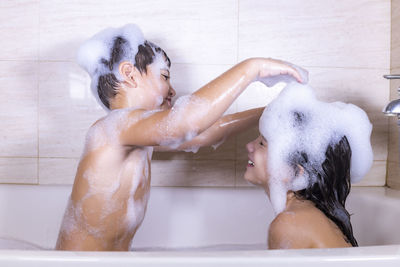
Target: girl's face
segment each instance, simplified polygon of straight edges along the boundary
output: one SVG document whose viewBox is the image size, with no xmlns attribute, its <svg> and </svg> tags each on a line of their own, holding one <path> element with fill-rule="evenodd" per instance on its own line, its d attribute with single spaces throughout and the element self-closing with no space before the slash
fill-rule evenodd
<svg viewBox="0 0 400 267">
<path fill-rule="evenodd" d="M 246 145 L 248 153 L 248 162 L 245 174 L 244 173 L 244 178 L 248 181 L 254 184 L 263 186 L 264 187 L 268 186 L 269 176 L 268 172 L 267 159 L 268 144 L 264 137 L 261 135 L 251 142 Z"/>
</svg>

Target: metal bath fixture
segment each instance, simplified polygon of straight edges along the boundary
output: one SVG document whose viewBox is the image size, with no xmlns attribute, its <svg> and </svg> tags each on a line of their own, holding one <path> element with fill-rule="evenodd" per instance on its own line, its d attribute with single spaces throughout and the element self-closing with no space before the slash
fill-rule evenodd
<svg viewBox="0 0 400 267">
<path fill-rule="evenodd" d="M 399 99 L 391 101 L 385 108 L 384 107 L 383 113 L 388 116 L 399 116 L 400 114 L 400 99 Z"/>
<path fill-rule="evenodd" d="M 383 113 L 388 116 L 397 116 L 400 120 L 400 99 L 399 99 L 391 101 L 383 110 Z M 400 79 L 400 74 L 394 74 L 390 75 L 384 75 L 384 78 L 389 79 Z M 400 95 L 400 86 L 398 89 L 399 97 Z"/>
</svg>

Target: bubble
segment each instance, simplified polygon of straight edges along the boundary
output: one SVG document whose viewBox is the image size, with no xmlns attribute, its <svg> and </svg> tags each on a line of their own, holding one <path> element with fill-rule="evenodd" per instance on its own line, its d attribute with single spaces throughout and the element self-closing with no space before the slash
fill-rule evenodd
<svg viewBox="0 0 400 267">
<path fill-rule="evenodd" d="M 225 136 L 224 138 L 217 143 L 210 146 L 214 149 L 212 150 L 215 150 L 221 145 L 225 142 L 226 138 Z"/>
<path fill-rule="evenodd" d="M 137 53 L 139 45 L 144 44 L 145 40 L 142 32 L 139 27 L 134 24 L 128 24 L 119 28 L 107 28 L 96 34 L 88 40 L 83 43 L 80 47 L 77 54 L 77 61 L 80 66 L 87 71 L 91 78 L 91 86 L 92 92 L 101 106 L 106 110 L 109 111 L 100 100 L 97 91 L 97 87 L 98 79 L 100 76 L 112 73 L 116 76 L 118 80 L 122 81 L 118 69 L 118 65 L 123 61 L 132 61 Z M 114 65 L 110 66 L 111 59 L 114 42 L 119 37 L 121 37 L 128 42 L 122 47 L 123 51 L 121 58 Z"/>
<path fill-rule="evenodd" d="M 168 116 L 160 124 L 159 131 L 163 134 L 163 139 L 158 143 L 162 146 L 166 146 L 175 149 L 185 142 L 191 141 L 195 137 L 199 134 L 200 128 L 197 122 L 201 120 L 206 114 L 209 109 L 210 104 L 207 100 L 197 96 L 193 95 L 186 95 L 180 97 L 177 99 Z M 176 131 L 180 127 L 184 127 L 191 130 L 186 132 L 183 136 L 177 136 Z M 191 151 L 197 148 L 191 148 L 190 151 Z"/>
<path fill-rule="evenodd" d="M 357 106 L 340 102 L 327 103 L 317 100 L 313 90 L 310 86 L 292 82 L 285 87 L 277 98 L 270 103 L 264 111 L 259 122 L 259 130 L 268 143 L 267 164 L 270 178 L 269 185 L 271 202 L 276 213 L 283 211 L 286 204 L 286 194 L 288 190 L 298 191 L 315 182 L 316 177 L 308 177 L 307 174 L 299 175 L 294 174 L 293 167 L 289 167 L 288 159 L 297 156 L 307 155 L 308 161 L 307 166 L 322 172 L 321 166 L 325 159 L 325 154 L 329 145 L 337 144 L 343 136 L 347 137 L 352 152 L 350 174 L 352 183 L 360 181 L 367 173 L 372 165 L 373 155 L 370 140 L 372 126 L 365 112 Z"/>
<path fill-rule="evenodd" d="M 139 120 L 143 118 L 147 117 L 160 110 L 145 111 L 141 116 L 131 115 L 135 108 L 127 108 L 125 109 L 119 109 L 113 110 L 106 116 L 100 119 L 95 123 L 91 126 L 86 135 L 85 148 L 83 153 L 81 157 L 82 158 L 90 152 L 100 148 L 106 145 L 120 145 L 120 139 L 121 131 L 128 128 Z"/>
</svg>

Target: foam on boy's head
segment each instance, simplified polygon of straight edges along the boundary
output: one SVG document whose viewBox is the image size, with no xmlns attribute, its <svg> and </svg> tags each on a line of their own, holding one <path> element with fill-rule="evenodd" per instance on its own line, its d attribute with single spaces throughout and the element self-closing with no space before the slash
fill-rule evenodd
<svg viewBox="0 0 400 267">
<path fill-rule="evenodd" d="M 283 211 L 286 203 L 286 191 L 291 190 L 295 191 L 304 189 L 315 182 L 315 178 L 306 173 L 297 176 L 290 164 L 290 158 L 297 155 L 307 155 L 307 166 L 322 172 L 321 164 L 325 161 L 325 153 L 329 145 L 337 144 L 345 135 L 348 140 L 352 153 L 351 157 L 350 170 L 351 182 L 358 182 L 369 170 L 372 164 L 373 156 L 370 140 L 372 126 L 365 112 L 357 106 L 340 102 L 326 103 L 317 100 L 311 86 L 290 82 L 275 100 L 270 103 L 264 111 L 259 122 L 259 128 L 260 132 L 268 142 L 268 153 L 267 158 L 268 162 L 270 199 L 276 213 Z"/>
<path fill-rule="evenodd" d="M 135 24 L 129 24 L 119 28 L 108 28 L 98 33 L 82 44 L 78 51 L 77 60 L 79 65 L 87 71 L 91 78 L 91 88 L 94 94 L 97 98 L 99 100 L 97 89 L 98 78 L 103 75 L 112 73 L 120 80 L 118 68 L 119 63 L 126 60 L 135 63 L 135 55 L 137 54 L 139 45 L 144 44 L 145 40 L 142 32 Z M 121 52 L 117 59 L 112 53 L 115 42 L 119 42 Z M 98 102 L 104 107 L 103 103 L 100 101 Z"/>
</svg>

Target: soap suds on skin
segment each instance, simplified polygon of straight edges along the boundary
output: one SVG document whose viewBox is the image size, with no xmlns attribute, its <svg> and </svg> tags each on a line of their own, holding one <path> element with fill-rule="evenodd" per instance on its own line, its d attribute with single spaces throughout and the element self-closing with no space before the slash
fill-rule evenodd
<svg viewBox="0 0 400 267">
<path fill-rule="evenodd" d="M 99 179 L 100 175 L 91 169 L 87 170 L 82 176 L 88 181 L 88 189 L 84 196 L 79 201 L 75 203 L 70 199 L 68 203 L 61 230 L 69 237 L 74 231 L 78 231 L 77 225 L 83 226 L 86 234 L 81 236 L 82 240 L 90 236 L 99 240 L 102 240 L 108 230 L 106 224 L 101 224 L 91 225 L 87 217 L 91 211 L 83 211 L 84 202 L 93 197 L 101 197 L 104 204 L 101 208 L 100 212 L 92 211 L 97 213 L 88 216 L 92 218 L 98 217 L 100 223 L 117 210 L 126 209 L 124 219 L 116 223 L 115 232 L 123 230 L 124 234 L 120 241 L 120 245 L 128 239 L 130 234 L 136 228 L 140 225 L 144 217 L 149 196 L 149 192 L 145 192 L 143 197 L 139 199 L 134 199 L 135 193 L 140 185 L 143 189 L 149 183 L 150 175 L 149 163 L 152 155 L 153 149 L 151 146 L 131 155 L 135 158 L 140 161 L 139 165 L 134 167 L 133 173 L 132 177 L 125 177 L 121 172 L 114 181 Z M 120 188 L 122 183 L 128 183 L 130 197 L 121 203 L 118 198 L 114 198 Z M 133 158 L 127 159 L 126 163 L 130 164 Z M 121 170 L 127 170 L 124 166 Z"/>
<path fill-rule="evenodd" d="M 200 127 L 195 123 L 205 116 L 207 111 L 210 104 L 207 100 L 193 95 L 186 95 L 177 99 L 168 116 L 161 124 L 164 125 L 159 127 L 159 131 L 164 135 L 163 139 L 165 140 L 159 142 L 159 145 L 169 147 L 175 149 L 185 142 L 191 141 L 195 137 L 199 134 L 198 132 Z M 178 138 L 174 137 L 174 133 L 177 128 L 182 125 L 191 125 L 192 131 L 186 133 L 184 137 Z M 183 111 L 190 105 L 191 109 L 199 110 L 197 111 L 199 112 L 188 114 Z M 191 151 L 195 151 L 199 148 L 194 147 L 189 150 Z"/>
</svg>

